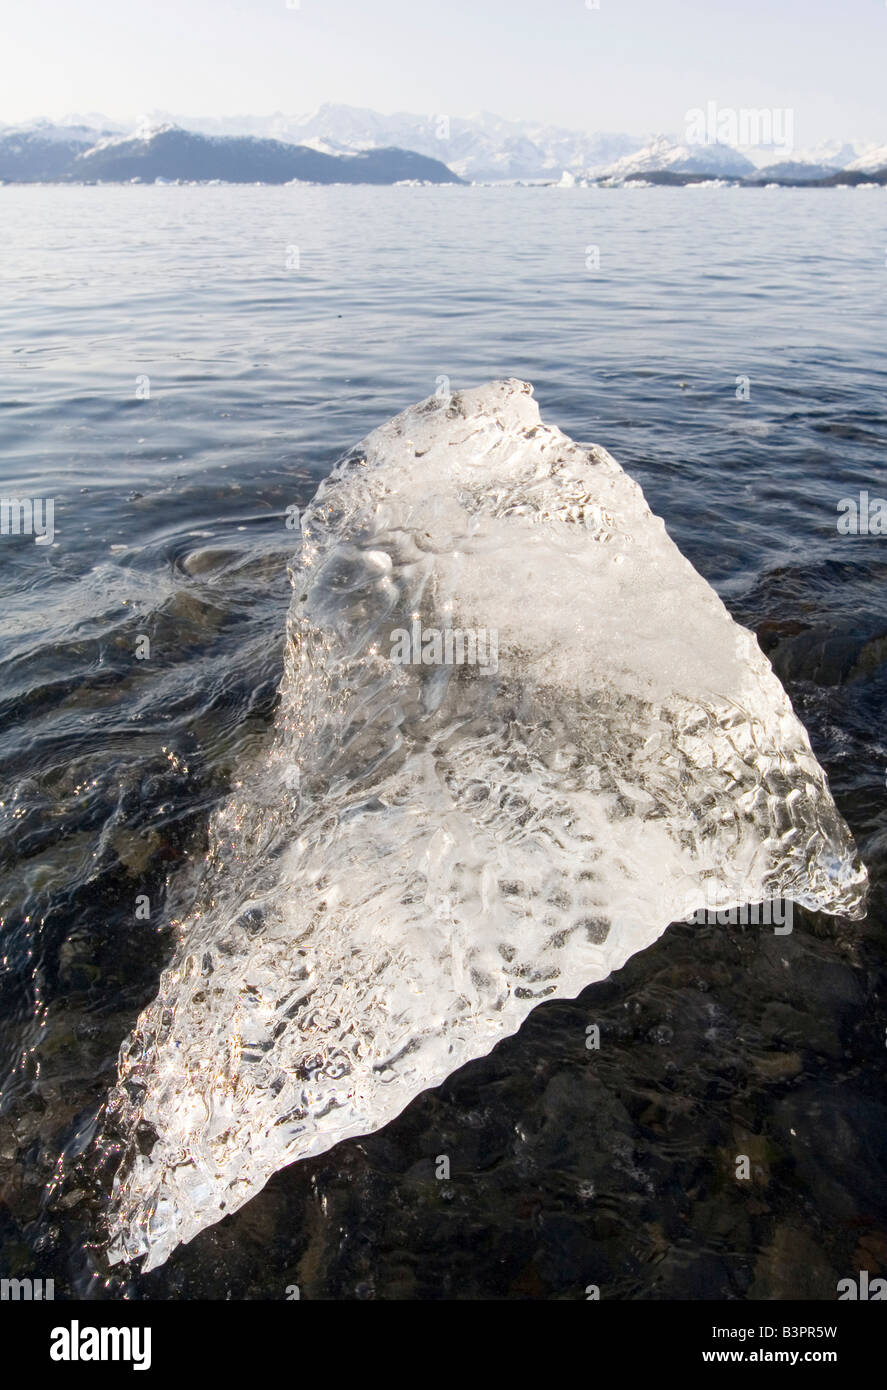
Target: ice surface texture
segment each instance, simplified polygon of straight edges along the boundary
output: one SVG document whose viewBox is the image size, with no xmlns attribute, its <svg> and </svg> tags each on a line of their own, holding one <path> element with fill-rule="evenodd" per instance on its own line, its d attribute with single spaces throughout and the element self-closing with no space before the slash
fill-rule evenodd
<svg viewBox="0 0 887 1390">
<path fill-rule="evenodd" d="M 861 917 L 867 877 L 803 729 L 753 634 L 738 626 L 648 509 L 640 489 L 602 448 L 580 446 L 541 421 L 529 385 L 512 379 L 417 405 L 374 432 L 336 467 L 303 517 L 275 742 L 214 818 L 204 882 L 157 995 L 124 1045 L 109 1111 L 124 1148 L 110 1211 L 110 1258 L 146 1256 L 145 1270 L 254 1195 L 280 1167 L 387 1124 L 414 1097 L 513 1032 L 541 999 L 569 996 L 604 978 L 690 911 L 785 896 L 822 911 Z M 390 636 L 416 619 L 427 629 L 497 632 L 498 667 L 396 664 Z"/>
</svg>

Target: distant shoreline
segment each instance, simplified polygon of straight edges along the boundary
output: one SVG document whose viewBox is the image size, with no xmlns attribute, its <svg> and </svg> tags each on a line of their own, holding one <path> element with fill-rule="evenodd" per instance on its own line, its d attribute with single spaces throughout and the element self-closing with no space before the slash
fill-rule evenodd
<svg viewBox="0 0 887 1390">
<path fill-rule="evenodd" d="M 679 175 L 667 171 L 629 176 L 622 180 L 577 180 L 571 185 L 556 180 L 470 181 L 437 182 L 429 180 L 409 179 L 380 182 L 291 180 L 217 179 L 166 178 L 161 176 L 152 179 L 132 178 L 81 180 L 67 178 L 45 179 L 0 179 L 0 188 L 54 187 L 59 188 L 117 187 L 144 188 L 162 187 L 323 188 L 459 188 L 465 190 L 481 188 L 539 190 L 555 188 L 569 191 L 662 188 L 774 189 L 887 188 L 887 169 L 874 175 L 844 174 L 830 178 L 810 180 L 725 178 L 721 176 Z"/>
</svg>

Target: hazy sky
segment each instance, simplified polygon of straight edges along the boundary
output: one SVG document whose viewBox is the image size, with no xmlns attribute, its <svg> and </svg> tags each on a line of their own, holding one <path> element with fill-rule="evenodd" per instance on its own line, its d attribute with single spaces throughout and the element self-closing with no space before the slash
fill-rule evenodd
<svg viewBox="0 0 887 1390">
<path fill-rule="evenodd" d="M 715 99 L 719 106 L 793 108 L 796 148 L 835 136 L 887 142 L 887 3 L 879 0 L 600 0 L 597 11 L 581 0 L 302 0 L 292 9 L 285 0 L 76 0 L 6 0 L 0 47 L 0 123 L 89 111 L 120 119 L 162 109 L 180 116 L 303 113 L 326 101 L 393 110 L 461 115 L 484 109 L 512 118 L 533 118 L 586 130 L 679 131 L 687 109 Z"/>
</svg>

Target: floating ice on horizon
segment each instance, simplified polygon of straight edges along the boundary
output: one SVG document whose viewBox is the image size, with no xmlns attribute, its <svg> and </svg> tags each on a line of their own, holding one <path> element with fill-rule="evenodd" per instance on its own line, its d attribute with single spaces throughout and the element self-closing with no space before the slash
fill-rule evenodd
<svg viewBox="0 0 887 1390">
<path fill-rule="evenodd" d="M 417 1095 L 513 1032 L 542 999 L 573 995 L 605 977 L 695 909 L 789 897 L 814 909 L 861 917 L 867 877 L 801 724 L 753 635 L 733 622 L 716 594 L 683 557 L 635 484 L 603 449 L 581 447 L 541 421 L 527 384 L 512 380 L 421 403 L 374 432 L 324 481 L 303 519 L 276 733 L 272 747 L 214 818 L 204 883 L 157 995 L 124 1045 L 108 1111 L 125 1148 L 111 1200 L 110 1259 L 146 1256 L 145 1270 L 257 1193 L 279 1168 L 388 1123 Z M 497 660 L 484 665 L 400 664 L 390 658 L 395 638 L 412 627 L 497 635 Z"/>
</svg>

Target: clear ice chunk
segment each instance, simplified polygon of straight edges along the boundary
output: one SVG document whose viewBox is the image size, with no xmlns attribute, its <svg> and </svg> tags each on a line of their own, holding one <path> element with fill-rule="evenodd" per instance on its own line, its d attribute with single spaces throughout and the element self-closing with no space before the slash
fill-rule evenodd
<svg viewBox="0 0 887 1390">
<path fill-rule="evenodd" d="M 782 898 L 854 919 L 864 915 L 866 875 L 804 730 L 753 634 L 734 623 L 720 600 L 679 551 L 635 484 L 604 449 L 579 445 L 540 420 L 530 385 L 512 379 L 419 404 L 370 434 L 324 481 L 303 518 L 275 737 L 213 820 L 203 883 L 155 998 L 122 1048 L 108 1116 L 123 1148 L 109 1212 L 111 1261 L 145 1256 L 145 1271 L 258 1192 L 279 1168 L 385 1125 L 419 1093 L 515 1031 L 540 1000 L 571 996 L 605 977 L 693 911 Z M 416 623 L 421 634 L 456 632 L 487 635 L 486 660 L 408 664 L 391 659 L 394 646 Z"/>
</svg>

